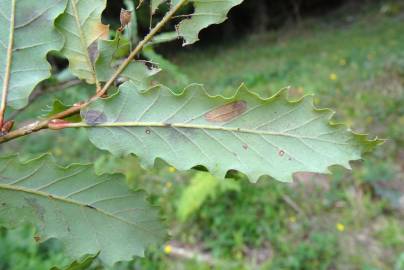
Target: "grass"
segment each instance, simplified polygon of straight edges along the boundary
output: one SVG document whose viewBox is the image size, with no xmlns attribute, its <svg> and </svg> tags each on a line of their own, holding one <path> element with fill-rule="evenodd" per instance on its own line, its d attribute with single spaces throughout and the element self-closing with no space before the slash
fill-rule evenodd
<svg viewBox="0 0 404 270">
<path fill-rule="evenodd" d="M 303 94 L 314 93 L 316 105 L 330 107 L 337 111 L 336 121 L 344 121 L 355 130 L 387 138 L 387 142 L 363 162 L 354 162 L 352 172 L 336 167 L 332 168 L 333 175 L 329 178 L 316 175 L 303 177 L 301 181 L 288 185 L 265 179 L 254 185 L 249 183 L 241 176 L 231 183 L 198 185 L 193 172 L 180 172 L 162 163 L 151 171 L 143 171 L 134 158 L 120 159 L 110 157 L 90 146 L 83 152 L 82 145 L 86 143 L 85 134 L 64 131 L 64 136 L 57 136 L 52 132 L 40 133 L 47 143 L 37 144 L 38 139 L 25 138 L 9 146 L 9 150 L 27 152 L 33 154 L 50 149 L 61 162 L 68 163 L 77 159 L 95 161 L 98 170 L 123 172 L 130 184 L 148 190 L 152 195 L 152 201 L 161 206 L 172 238 L 164 246 L 151 249 L 145 259 L 138 259 L 131 263 L 118 265 L 115 269 L 222 269 L 404 269 L 404 213 L 397 198 L 404 196 L 403 172 L 404 112 L 404 12 L 391 16 L 373 9 L 355 17 L 348 23 L 345 18 L 352 17 L 342 12 L 334 17 L 305 21 L 301 28 L 282 29 L 276 32 L 256 34 L 228 44 L 219 44 L 178 53 L 170 58 L 190 80 L 203 83 L 214 93 L 229 94 L 243 82 L 248 88 L 266 97 L 289 85 L 290 98 L 297 98 Z M 21 247 L 8 243 L 9 254 L 20 254 L 21 258 L 34 257 L 33 261 L 42 267 L 47 259 L 60 264 L 64 260 L 47 249 L 36 250 L 30 241 L 29 252 L 13 252 Z M 203 255 L 201 260 L 189 260 L 174 255 L 175 248 Z M 0 233 L 0 243 L 10 241 L 16 231 Z M 44 97 L 28 115 L 33 114 L 50 101 Z M 3 253 L 0 261 L 11 262 L 16 258 Z M 161 78 L 173 82 L 172 75 L 162 73 Z M 190 204 L 189 199 L 197 195 L 198 204 Z M 84 89 L 71 89 L 80 92 Z M 185 218 L 180 211 L 187 213 Z"/>
</svg>

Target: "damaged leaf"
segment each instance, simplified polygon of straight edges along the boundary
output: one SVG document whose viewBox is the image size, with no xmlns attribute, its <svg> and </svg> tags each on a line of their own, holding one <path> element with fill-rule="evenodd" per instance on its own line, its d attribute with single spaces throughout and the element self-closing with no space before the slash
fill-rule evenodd
<svg viewBox="0 0 404 270">
<path fill-rule="evenodd" d="M 312 97 L 306 97 L 296 102 L 291 102 L 286 99 L 285 90 L 265 100 L 243 88 L 232 97 L 210 96 L 198 85 L 194 84 L 181 94 L 177 95 L 162 86 L 157 86 L 145 92 L 139 92 L 135 83 L 127 82 L 120 87 L 120 92 L 108 99 L 99 100 L 90 105 L 86 110 L 102 111 L 108 121 L 93 126 L 84 123 L 77 125 L 87 127 L 90 139 L 98 148 L 107 150 L 117 155 L 137 154 L 144 166 L 152 166 L 156 158 L 161 158 L 181 170 L 189 169 L 201 164 L 219 178 L 223 178 L 229 170 L 238 170 L 244 173 L 255 183 L 261 175 L 269 175 L 281 181 L 291 181 L 293 173 L 304 171 L 327 173 L 329 166 L 338 164 L 350 169 L 349 161 L 360 159 L 362 153 L 370 150 L 381 142 L 377 140 L 367 141 L 366 136 L 353 133 L 344 125 L 328 123 L 333 114 L 331 110 L 313 108 Z"/>
</svg>

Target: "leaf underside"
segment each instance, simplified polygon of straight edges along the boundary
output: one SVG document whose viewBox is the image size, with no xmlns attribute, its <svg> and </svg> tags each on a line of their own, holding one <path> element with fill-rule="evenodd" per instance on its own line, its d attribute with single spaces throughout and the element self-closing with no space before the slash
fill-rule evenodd
<svg viewBox="0 0 404 270">
<path fill-rule="evenodd" d="M 37 226 L 38 232 L 36 239 L 43 241 L 54 237 L 60 239 L 65 246 L 65 253 L 77 259 L 86 254 L 99 254 L 99 258 L 107 264 L 111 265 L 118 261 L 129 260 L 135 255 L 142 256 L 146 246 L 160 242 L 164 235 L 164 230 L 160 224 L 157 211 L 147 204 L 144 192 L 134 192 L 128 189 L 122 177 L 118 175 L 95 175 L 92 166 L 75 164 L 65 168 L 57 167 L 50 156 L 46 155 L 25 163 L 19 162 L 16 157 L 10 157 L 0 158 L 0 225 L 14 226 L 22 222 L 30 222 Z"/>
<path fill-rule="evenodd" d="M 121 85 L 119 93 L 108 99 L 96 101 L 81 113 L 87 124 L 80 125 L 87 127 L 90 140 L 99 148 L 107 150 L 116 155 L 126 155 L 132 153 L 138 155 L 144 166 L 152 166 L 156 158 L 161 158 L 181 170 L 185 170 L 198 165 L 203 165 L 219 178 L 223 178 L 228 170 L 237 170 L 243 172 L 255 183 L 261 175 L 269 175 L 281 181 L 291 181 L 293 173 L 303 171 L 327 173 L 329 166 L 336 164 L 349 168 L 349 161 L 360 159 L 361 153 L 372 149 L 379 141 L 368 141 L 365 135 L 359 135 L 348 131 L 344 125 L 328 124 L 333 112 L 327 109 L 320 110 L 313 108 L 312 99 L 307 97 L 297 102 L 287 102 L 285 90 L 268 99 L 262 99 L 242 87 L 232 98 L 215 97 L 209 96 L 198 84 L 191 85 L 183 94 L 175 95 L 165 87 L 159 86 L 145 92 L 139 92 L 131 81 Z"/>
<path fill-rule="evenodd" d="M 97 42 L 98 39 L 108 34 L 109 27 L 101 23 L 101 15 L 106 5 L 106 0 L 69 0 L 67 6 L 65 13 L 56 21 L 56 25 L 65 38 L 65 43 L 61 52 L 69 61 L 69 67 L 73 74 L 81 79 L 84 79 L 87 83 L 94 84 L 97 80 L 94 63 L 98 53 Z"/>
<path fill-rule="evenodd" d="M 101 40 L 99 44 L 99 54 L 95 64 L 98 79 L 101 81 L 106 81 L 113 75 L 123 58 L 129 54 L 130 43 L 125 37 L 118 37 L 113 40 Z M 136 85 L 137 89 L 145 90 L 151 86 L 151 77 L 159 71 L 159 69 L 152 67 L 148 68 L 143 61 L 135 61 L 135 60 L 130 63 L 120 75 L 121 78 L 125 80 L 130 80 Z"/>
<path fill-rule="evenodd" d="M 177 29 L 178 35 L 183 37 L 184 41 L 183 45 L 189 45 L 194 43 L 199 40 L 198 35 L 201 30 L 213 24 L 219 24 L 225 21 L 227 18 L 226 16 L 230 9 L 235 6 L 240 4 L 244 0 L 219 0 L 221 1 L 213 0 L 191 0 L 194 6 L 194 12 L 190 19 L 186 19 L 182 21 L 178 24 Z"/>
<path fill-rule="evenodd" d="M 17 109 L 24 107 L 28 102 L 29 95 L 37 84 L 50 76 L 50 66 L 45 57 L 49 51 L 62 49 L 63 43 L 63 37 L 54 29 L 53 22 L 65 9 L 67 0 L 44 0 L 40 1 L 24 0 L 1 0 L 0 5 L 0 84 L 2 88 L 1 96 L 8 90 L 7 99 L 7 105 Z"/>
</svg>

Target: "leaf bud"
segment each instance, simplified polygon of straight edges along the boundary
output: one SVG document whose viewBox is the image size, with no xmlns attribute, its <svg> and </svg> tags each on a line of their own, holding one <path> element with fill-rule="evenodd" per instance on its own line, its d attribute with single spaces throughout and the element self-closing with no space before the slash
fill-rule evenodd
<svg viewBox="0 0 404 270">
<path fill-rule="evenodd" d="M 120 16 L 121 27 L 120 28 L 122 31 L 131 21 L 132 15 L 131 11 L 123 9 L 121 9 Z"/>
</svg>

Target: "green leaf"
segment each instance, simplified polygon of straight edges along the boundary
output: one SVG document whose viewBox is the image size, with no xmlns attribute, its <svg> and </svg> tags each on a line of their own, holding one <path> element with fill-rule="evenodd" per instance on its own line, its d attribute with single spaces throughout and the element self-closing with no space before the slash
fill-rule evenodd
<svg viewBox="0 0 404 270">
<path fill-rule="evenodd" d="M 106 5 L 106 0 L 69 0 L 65 13 L 56 21 L 56 24 L 65 38 L 65 44 L 62 53 L 69 61 L 69 67 L 73 74 L 91 84 L 97 83 L 97 79 L 94 64 L 98 51 L 97 44 L 97 40 L 108 33 L 108 26 L 101 23 L 101 15 Z"/>
<path fill-rule="evenodd" d="M 82 260 L 75 261 L 73 262 L 69 265 L 63 268 L 62 267 L 63 270 L 84 270 L 89 269 L 89 268 L 97 256 L 98 255 L 93 255 L 89 256 L 85 256 Z M 51 270 L 61 270 L 61 269 L 61 268 L 55 267 L 52 267 Z"/>
<path fill-rule="evenodd" d="M 44 241 L 53 237 L 60 239 L 64 243 L 66 254 L 76 259 L 88 254 L 95 254 L 99 253 L 98 257 L 106 264 L 111 265 L 118 261 L 131 259 L 133 255 L 143 256 L 145 248 L 149 245 L 157 243 L 163 238 L 164 232 L 160 224 L 157 211 L 148 205 L 143 192 L 135 192 L 128 189 L 121 175 L 107 175 L 97 176 L 93 171 L 92 166 L 75 164 L 65 168 L 57 166 L 48 154 L 25 163 L 21 163 L 16 157 L 0 157 L 0 224 L 10 227 L 23 222 L 30 222 L 37 226 L 38 232 L 38 241 Z"/>
<path fill-rule="evenodd" d="M 190 183 L 183 191 L 177 202 L 177 216 L 182 222 L 186 221 L 189 216 L 200 208 L 205 200 L 215 195 L 217 186 L 219 182 L 215 177 L 210 174 L 206 172 L 199 172 L 195 174 Z"/>
<path fill-rule="evenodd" d="M 114 40 L 101 40 L 99 43 L 99 54 L 95 64 L 98 79 L 101 81 L 107 81 L 115 71 L 119 65 L 119 61 L 125 58 L 129 53 L 130 46 L 129 42 L 125 37 L 121 37 L 118 33 Z"/>
<path fill-rule="evenodd" d="M 155 52 L 155 51 L 152 46 L 147 46 L 143 51 L 143 55 L 148 58 L 148 59 L 154 63 L 158 63 L 159 67 L 165 72 L 169 74 L 171 79 L 175 80 L 176 84 L 182 86 L 190 84 L 190 80 L 186 74 L 181 71 L 179 67 L 165 58 L 161 55 Z"/>
<path fill-rule="evenodd" d="M 155 13 L 160 5 L 167 0 L 151 0 L 151 14 L 155 14 Z"/>
<path fill-rule="evenodd" d="M 100 81 L 107 81 L 115 71 L 121 62 L 123 58 L 129 54 L 129 41 L 125 38 L 121 36 L 116 36 L 115 40 L 104 40 L 100 41 L 99 54 L 96 64 L 97 75 Z M 137 87 L 137 89 L 145 90 L 151 86 L 150 76 L 151 77 L 161 70 L 153 67 L 148 68 L 143 61 L 132 61 L 120 75 L 123 79 L 132 81 Z"/>
<path fill-rule="evenodd" d="M 55 99 L 53 102 L 52 106 L 51 104 L 51 108 L 44 116 L 44 118 L 47 118 L 54 115 L 64 111 L 70 108 L 71 106 L 65 104 L 61 101 L 59 99 Z M 70 122 L 79 122 L 81 121 L 81 117 L 78 115 L 74 115 L 70 116 L 63 119 Z"/>
<path fill-rule="evenodd" d="M 201 30 L 213 24 L 219 24 L 225 21 L 227 18 L 226 16 L 230 9 L 235 6 L 241 4 L 243 0 L 190 0 L 194 6 L 194 12 L 190 19 L 186 19 L 182 21 L 178 24 L 177 29 L 178 34 L 184 38 L 183 46 L 192 44 L 199 40 L 198 35 Z M 178 2 L 178 0 L 176 0 L 172 5 Z"/>
<path fill-rule="evenodd" d="M 67 0 L 46 0 L 42 1 L 20 0 L 1 0 L 0 5 L 0 83 L 2 86 L 1 97 L 6 99 L 7 104 L 15 109 L 19 109 L 25 106 L 28 102 L 29 95 L 37 84 L 51 75 L 50 70 L 50 66 L 45 57 L 49 51 L 62 49 L 63 43 L 63 38 L 54 27 L 53 22 L 65 9 Z"/>
<path fill-rule="evenodd" d="M 182 192 L 177 202 L 177 215 L 180 220 L 184 222 L 194 213 L 200 209 L 200 208 L 207 199 L 211 197 L 214 197 L 218 194 L 223 193 L 227 191 L 240 191 L 240 184 L 232 179 L 223 180 L 225 179 L 218 179 L 206 172 L 197 172 L 192 178 L 190 183 Z"/>
<path fill-rule="evenodd" d="M 166 32 L 159 34 L 153 37 L 151 41 L 148 43 L 147 44 L 148 46 L 153 45 L 169 42 L 173 41 L 177 39 L 178 39 L 178 33 L 176 32 Z"/>
<path fill-rule="evenodd" d="M 361 159 L 361 152 L 370 150 L 381 142 L 377 140 L 368 141 L 365 135 L 358 135 L 348 131 L 344 125 L 328 124 L 333 112 L 327 109 L 318 110 L 312 107 L 312 98 L 306 98 L 296 102 L 287 102 L 284 90 L 268 99 L 263 99 L 243 88 L 232 97 L 210 96 L 196 84 L 189 86 L 187 91 L 180 95 L 176 95 L 162 86 L 140 93 L 131 81 L 120 86 L 120 93 L 108 99 L 96 101 L 81 113 L 86 122 L 73 125 L 87 127 L 90 140 L 99 148 L 107 150 L 117 155 L 137 154 L 144 166 L 152 166 L 155 158 L 161 158 L 181 170 L 185 170 L 198 165 L 203 165 L 219 178 L 223 178 L 228 170 L 235 169 L 247 174 L 253 182 L 263 175 L 269 175 L 281 181 L 291 181 L 293 173 L 303 171 L 328 173 L 328 167 L 336 163 L 349 168 L 349 161 Z"/>
</svg>

